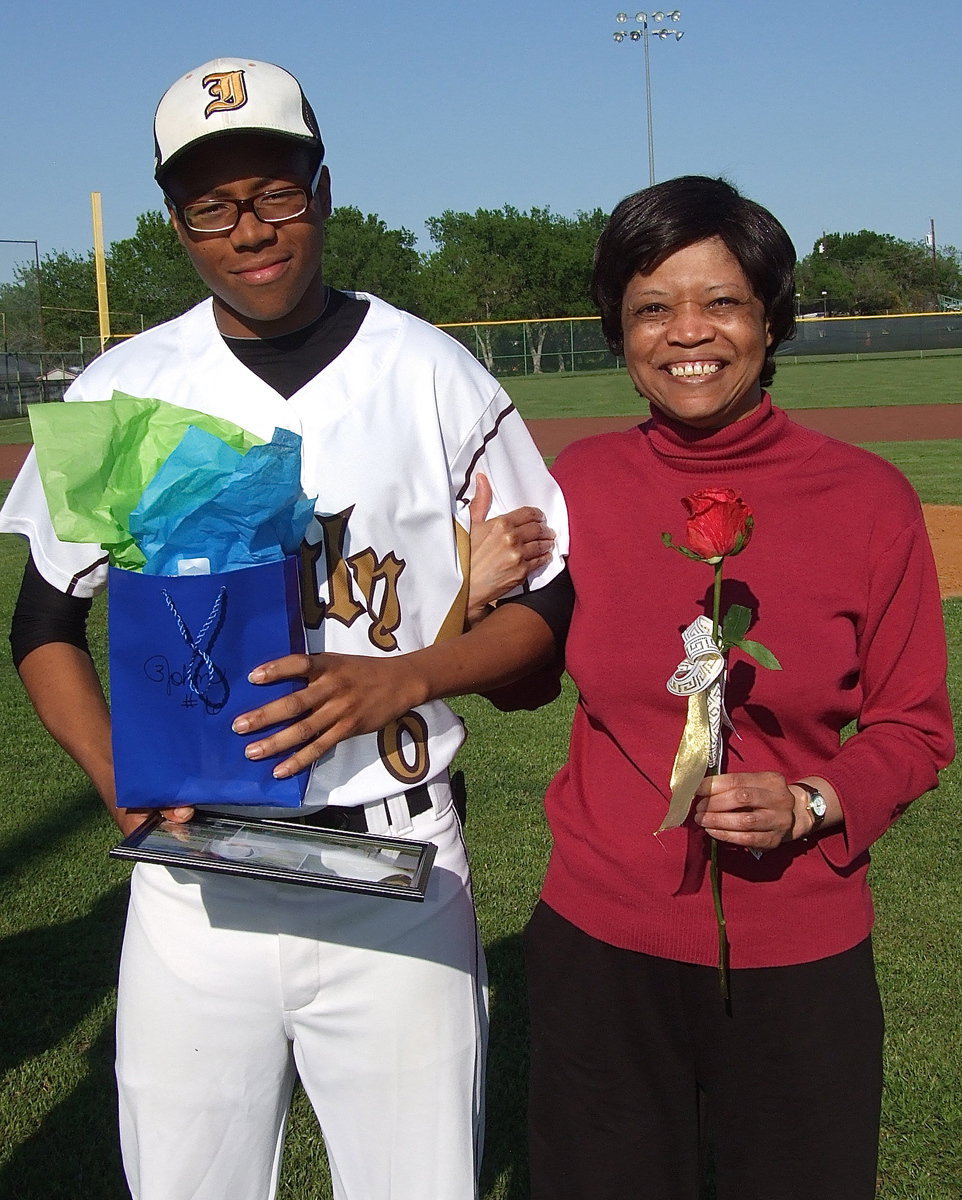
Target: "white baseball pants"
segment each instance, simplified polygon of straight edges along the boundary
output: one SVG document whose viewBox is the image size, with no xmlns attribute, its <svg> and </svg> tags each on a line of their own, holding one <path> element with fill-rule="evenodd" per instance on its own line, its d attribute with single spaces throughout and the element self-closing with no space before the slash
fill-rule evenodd
<svg viewBox="0 0 962 1200">
<path fill-rule="evenodd" d="M 439 816 L 430 810 L 415 819 L 409 837 L 434 841 L 439 847 L 426 901 L 419 903 L 140 864 L 134 869 L 121 967 L 116 1031 L 122 1157 L 134 1200 L 270 1200 L 276 1193 L 287 1113 L 296 1071 L 316 1112 L 328 1149 L 335 1200 L 474 1200 L 481 1146 L 487 1007 L 485 971 L 459 823 L 449 804 Z"/>
</svg>

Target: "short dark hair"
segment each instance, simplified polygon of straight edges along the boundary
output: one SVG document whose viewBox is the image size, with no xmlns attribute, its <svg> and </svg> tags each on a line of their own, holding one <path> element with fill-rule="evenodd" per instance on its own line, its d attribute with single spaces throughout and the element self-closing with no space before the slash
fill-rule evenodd
<svg viewBox="0 0 962 1200">
<path fill-rule="evenodd" d="M 762 302 L 772 339 L 759 382 L 767 388 L 775 374 L 774 352 L 782 342 L 795 336 L 794 273 L 796 251 L 786 231 L 770 212 L 743 196 L 725 180 L 701 176 L 683 176 L 648 187 L 623 199 L 613 211 L 596 245 L 590 291 L 601 314 L 602 330 L 611 353 L 621 356 L 624 346 L 621 312 L 624 293 L 630 279 L 638 272 L 650 272 L 676 251 L 710 238 L 719 237 L 739 263 L 757 298 Z"/>
</svg>

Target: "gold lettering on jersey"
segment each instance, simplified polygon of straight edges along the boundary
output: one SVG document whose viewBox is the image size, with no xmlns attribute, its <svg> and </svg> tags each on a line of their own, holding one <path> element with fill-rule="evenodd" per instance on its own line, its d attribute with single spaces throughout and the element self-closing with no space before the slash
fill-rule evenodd
<svg viewBox="0 0 962 1200">
<path fill-rule="evenodd" d="M 378 748 L 381 759 L 388 772 L 400 782 L 407 784 L 418 784 L 428 775 L 429 763 L 427 746 L 428 736 L 427 724 L 421 715 L 412 710 L 386 725 L 378 734 Z"/>
<path fill-rule="evenodd" d="M 236 110 L 244 106 L 248 99 L 243 69 L 221 73 L 211 74 L 204 77 L 202 84 L 212 99 L 205 109 L 204 116 L 206 118 L 217 112 Z"/>
<path fill-rule="evenodd" d="M 325 516 L 315 514 L 314 523 L 309 531 L 310 543 L 306 538 L 301 548 L 302 568 L 302 605 L 306 628 L 318 629 L 325 619 L 336 620 L 349 628 L 364 613 L 371 618 L 367 637 L 376 648 L 389 652 L 399 649 L 395 633 L 401 621 L 398 581 L 406 565 L 393 551 L 381 558 L 369 547 L 345 558 L 344 554 L 348 524 L 353 510 L 353 506 L 339 513 Z M 318 584 L 319 564 L 323 555 L 327 600 L 320 600 Z M 320 538 L 313 540 L 319 531 Z"/>
<path fill-rule="evenodd" d="M 323 542 L 309 544 L 305 538 L 300 547 L 301 569 L 300 586 L 302 611 L 305 627 L 314 630 L 319 629 L 323 620 L 326 605 L 319 599 L 317 585 L 317 567 L 323 553 Z"/>
<path fill-rule="evenodd" d="M 348 522 L 353 511 L 352 506 L 339 513 L 323 516 L 317 514 L 301 547 L 301 583 L 303 616 L 306 628 L 319 629 L 324 619 L 334 619 L 349 627 L 363 614 L 369 615 L 368 638 L 380 651 L 389 652 L 399 649 L 395 633 L 402 621 L 398 582 L 407 564 L 392 551 L 381 557 L 370 547 L 345 557 Z M 430 772 L 427 723 L 420 714 L 410 711 L 386 725 L 377 735 L 378 752 L 385 768 L 400 783 L 412 785 L 422 781 Z M 320 598 L 324 590 L 317 585 L 322 578 L 326 580 L 326 601 Z M 463 627 L 463 596 L 460 619 Z"/>
<path fill-rule="evenodd" d="M 336 620 L 348 627 L 367 610 L 354 594 L 352 573 L 343 553 L 348 521 L 353 511 L 353 505 L 341 513 L 325 518 L 315 518 L 322 525 L 327 562 L 328 601 L 325 614 L 327 618 Z"/>
<path fill-rule="evenodd" d="M 401 616 L 397 585 L 398 580 L 406 564 L 391 552 L 379 561 L 372 549 L 367 549 L 347 559 L 359 591 L 366 598 L 368 612 L 373 620 L 368 631 L 369 639 L 376 648 L 387 651 L 397 650 L 398 644 L 394 632 L 400 625 Z"/>
<path fill-rule="evenodd" d="M 326 618 L 337 620 L 348 627 L 367 610 L 354 594 L 352 574 L 343 554 L 348 521 L 353 510 L 353 506 L 340 513 L 324 516 L 316 514 L 301 548 L 302 566 L 302 605 L 306 628 L 319 629 Z M 327 601 L 320 600 L 318 584 L 318 564 L 323 556 L 325 564 Z M 320 537 L 314 538 L 319 531 Z"/>
<path fill-rule="evenodd" d="M 461 570 L 462 581 L 458 592 L 435 638 L 435 644 L 459 635 L 466 630 L 470 577 L 470 535 L 454 517 L 453 522 L 458 559 Z"/>
</svg>

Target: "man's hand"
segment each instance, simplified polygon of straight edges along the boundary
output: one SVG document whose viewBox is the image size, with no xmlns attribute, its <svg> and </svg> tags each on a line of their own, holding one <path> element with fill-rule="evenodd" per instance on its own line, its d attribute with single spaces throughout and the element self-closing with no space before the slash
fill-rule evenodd
<svg viewBox="0 0 962 1200">
<path fill-rule="evenodd" d="M 554 532 L 548 528 L 544 513 L 534 507 L 523 507 L 487 521 L 493 491 L 486 476 L 477 474 L 475 495 L 469 506 L 471 522 L 471 550 L 470 585 L 467 616 L 468 624 L 472 625 L 486 614 L 488 606 L 519 585 L 533 572 L 550 561 L 555 539 Z"/>
<path fill-rule="evenodd" d="M 153 809 L 135 809 L 113 808 L 112 814 L 121 833 L 125 838 L 138 829 L 147 817 L 157 810 Z M 160 810 L 163 817 L 170 822 L 177 824 L 184 824 L 194 817 L 194 807 L 182 806 L 182 807 L 170 808 Z"/>
<path fill-rule="evenodd" d="M 245 747 L 248 758 L 257 759 L 295 751 L 273 769 L 275 778 L 285 778 L 310 766 L 345 738 L 381 730 L 393 720 L 431 700 L 499 688 L 527 675 L 552 661 L 556 653 L 553 632 L 541 616 L 522 605 L 504 605 L 471 631 L 406 654 L 373 657 L 326 653 L 288 656 L 256 667 L 248 678 L 257 684 L 300 678 L 308 681 L 304 688 L 237 717 L 232 728 L 243 735 L 272 731 Z"/>
<path fill-rule="evenodd" d="M 260 759 L 293 750 L 297 751 L 273 769 L 275 778 L 285 778 L 307 768 L 347 737 L 378 731 L 394 719 L 429 698 L 408 654 L 392 658 L 323 653 L 288 656 L 259 666 L 249 675 L 250 681 L 259 684 L 297 678 L 306 679 L 306 687 L 238 717 L 231 727 L 239 734 L 256 733 L 282 724 L 286 727 L 250 743 L 244 750 L 248 759 Z"/>
</svg>

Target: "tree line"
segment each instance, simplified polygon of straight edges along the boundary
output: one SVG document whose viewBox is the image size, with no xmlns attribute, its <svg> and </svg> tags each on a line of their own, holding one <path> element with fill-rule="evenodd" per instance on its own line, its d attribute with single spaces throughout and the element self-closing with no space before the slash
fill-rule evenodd
<svg viewBox="0 0 962 1200">
<path fill-rule="evenodd" d="M 862 229 L 856 233 L 824 233 L 797 267 L 796 282 L 799 311 L 803 314 L 866 315 L 938 311 L 938 296 L 962 299 L 962 255 L 953 245 L 934 249 L 926 240 L 906 241 L 888 235 Z"/>
<path fill-rule="evenodd" d="M 433 247 L 419 253 L 414 233 L 406 229 L 390 229 L 380 217 L 352 207 L 336 207 L 327 225 L 324 278 L 334 287 L 370 291 L 434 323 L 477 322 L 528 319 L 536 370 L 547 318 L 591 315 L 588 283 L 594 246 L 607 217 L 601 208 L 567 217 L 536 207 L 524 212 L 506 204 L 502 209 L 444 213 L 425 222 Z M 797 312 L 860 315 L 933 310 L 939 294 L 962 298 L 962 255 L 951 245 L 938 249 L 863 229 L 857 233 L 825 233 L 797 266 Z M 60 251 L 42 257 L 39 275 L 34 263 L 17 266 L 13 282 L 0 285 L 5 350 L 74 352 L 84 339 L 91 352 L 98 329 L 94 255 Z M 138 216 L 134 236 L 112 243 L 105 256 L 112 332 L 128 334 L 174 317 L 206 295 L 165 214 L 155 210 Z M 481 351 L 487 350 L 481 330 Z"/>
<path fill-rule="evenodd" d="M 587 290 L 594 245 L 606 218 L 601 209 L 567 218 L 540 207 L 524 213 L 506 204 L 502 209 L 469 213 L 449 211 L 426 222 L 434 248 L 425 253 L 417 251 L 415 234 L 406 229 L 390 229 L 380 217 L 349 206 L 336 208 L 327 223 L 324 262 L 325 280 L 334 287 L 369 291 L 434 323 L 581 316 L 590 311 Z M 13 283 L 0 285 L 0 301 L 8 349 L 20 351 L 71 351 L 98 333 L 94 254 L 59 252 L 43 256 L 38 280 L 35 263 L 17 266 Z M 206 295 L 165 214 L 153 211 L 138 216 L 134 236 L 111 244 L 105 255 L 112 333 L 131 333 L 176 316 Z"/>
</svg>

